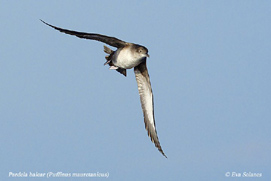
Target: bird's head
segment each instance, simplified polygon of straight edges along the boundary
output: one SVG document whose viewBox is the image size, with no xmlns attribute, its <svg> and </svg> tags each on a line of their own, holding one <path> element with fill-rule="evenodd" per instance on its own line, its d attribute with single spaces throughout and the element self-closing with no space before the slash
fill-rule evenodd
<svg viewBox="0 0 271 181">
<path fill-rule="evenodd" d="M 136 52 L 140 55 L 140 57 L 144 58 L 142 57 L 149 57 L 148 50 L 146 47 L 138 45 L 136 48 Z"/>
</svg>

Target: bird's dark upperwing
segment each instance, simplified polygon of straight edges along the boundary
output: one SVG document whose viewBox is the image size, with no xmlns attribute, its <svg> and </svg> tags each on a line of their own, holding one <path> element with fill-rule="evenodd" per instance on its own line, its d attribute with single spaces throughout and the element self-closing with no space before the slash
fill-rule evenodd
<svg viewBox="0 0 271 181">
<path fill-rule="evenodd" d="M 41 20 L 42 22 L 51 27 L 59 31 L 67 34 L 76 36 L 80 38 L 96 40 L 102 42 L 103 42 L 111 46 L 115 47 L 120 48 L 124 47 L 127 43 L 114 37 L 111 37 L 103 35 L 91 33 L 87 33 L 74 31 L 60 28 L 49 24 Z"/>
<path fill-rule="evenodd" d="M 166 157 L 160 145 L 159 139 L 158 138 L 156 129 L 155 125 L 153 99 L 152 89 L 148 72 L 146 65 L 146 57 L 145 60 L 140 64 L 134 68 L 135 75 L 138 86 L 139 95 L 140 95 L 141 106 L 143 111 L 145 127 L 151 140 L 162 154 Z"/>
</svg>

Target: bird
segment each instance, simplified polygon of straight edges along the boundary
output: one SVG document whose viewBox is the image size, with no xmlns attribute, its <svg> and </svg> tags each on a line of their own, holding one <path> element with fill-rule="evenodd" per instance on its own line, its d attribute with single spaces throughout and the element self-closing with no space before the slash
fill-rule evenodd
<svg viewBox="0 0 271 181">
<path fill-rule="evenodd" d="M 151 86 L 150 78 L 148 72 L 146 61 L 149 56 L 147 48 L 141 45 L 133 43 L 126 42 L 117 38 L 95 33 L 89 33 L 81 32 L 65 29 L 51 25 L 40 19 L 40 21 L 54 29 L 66 34 L 76 36 L 80 38 L 94 40 L 102 42 L 118 49 L 114 51 L 108 47 L 104 45 L 104 52 L 109 55 L 105 56 L 106 61 L 103 65 L 109 65 L 111 70 L 115 70 L 122 74 L 122 75 L 127 76 L 127 69 L 131 69 L 134 68 L 134 72 L 138 87 L 139 94 L 140 98 L 141 106 L 143 113 L 145 128 L 151 140 L 163 156 L 167 157 L 164 152 L 160 144 L 158 137 L 155 123 L 153 94 Z"/>
</svg>

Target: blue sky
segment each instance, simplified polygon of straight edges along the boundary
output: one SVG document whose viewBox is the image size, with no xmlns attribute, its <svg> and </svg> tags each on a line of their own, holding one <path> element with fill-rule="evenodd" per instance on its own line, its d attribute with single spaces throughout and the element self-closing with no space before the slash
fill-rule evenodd
<svg viewBox="0 0 271 181">
<path fill-rule="evenodd" d="M 1 32 L 0 37 L 0 102 L 1 178 L 8 179 L 9 172 L 17 172 L 109 173 L 109 180 L 226 180 L 233 179 L 232 174 L 248 172 L 262 174 L 261 180 L 270 180 L 271 148 L 270 122 L 271 118 L 271 60 L 271 32 L 271 5 L 270 1 L 174 1 L 154 2 L 102 1 L 32 1 L 3 1 L 0 7 Z M 154 95 L 156 125 L 161 145 L 168 158 L 167 160 L 160 154 L 148 137 L 144 126 L 143 117 L 133 70 L 129 70 L 126 78 L 104 65 L 103 43 L 78 38 L 60 33 L 41 23 L 39 19 L 60 27 L 80 31 L 98 33 L 116 37 L 125 41 L 141 44 L 148 48 L 150 56 L 147 62 Z M 230 171 L 230 178 L 224 175 Z M 249 179 L 241 176 L 240 180 Z M 100 180 L 106 178 L 91 178 Z"/>
</svg>

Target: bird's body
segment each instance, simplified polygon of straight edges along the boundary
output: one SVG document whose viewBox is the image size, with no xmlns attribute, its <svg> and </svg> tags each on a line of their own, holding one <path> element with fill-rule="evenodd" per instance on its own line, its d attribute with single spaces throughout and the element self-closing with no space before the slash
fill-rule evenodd
<svg viewBox="0 0 271 181">
<path fill-rule="evenodd" d="M 133 44 L 129 44 L 129 45 L 119 49 L 113 54 L 112 58 L 112 62 L 114 66 L 125 69 L 129 69 L 134 68 L 134 67 L 139 65 L 143 60 L 144 57 L 146 57 L 145 54 L 138 54 L 130 50 L 134 49 L 134 45 Z"/>
<path fill-rule="evenodd" d="M 145 127 L 151 140 L 162 154 L 166 157 L 161 147 L 157 134 L 155 123 L 154 115 L 153 96 L 149 76 L 146 64 L 147 57 L 149 57 L 147 48 L 138 44 L 130 43 L 120 40 L 116 38 L 98 34 L 92 33 L 87 33 L 74 31 L 60 28 L 49 24 L 41 20 L 45 24 L 61 32 L 72 35 L 82 38 L 100 41 L 117 48 L 118 50 L 114 51 L 104 45 L 104 52 L 110 55 L 106 56 L 107 61 L 104 65 L 109 64 L 110 69 L 114 69 L 126 76 L 126 69 L 134 68 L 134 71 L 138 86 L 139 93 L 140 97 L 141 105 L 143 111 Z"/>
</svg>

